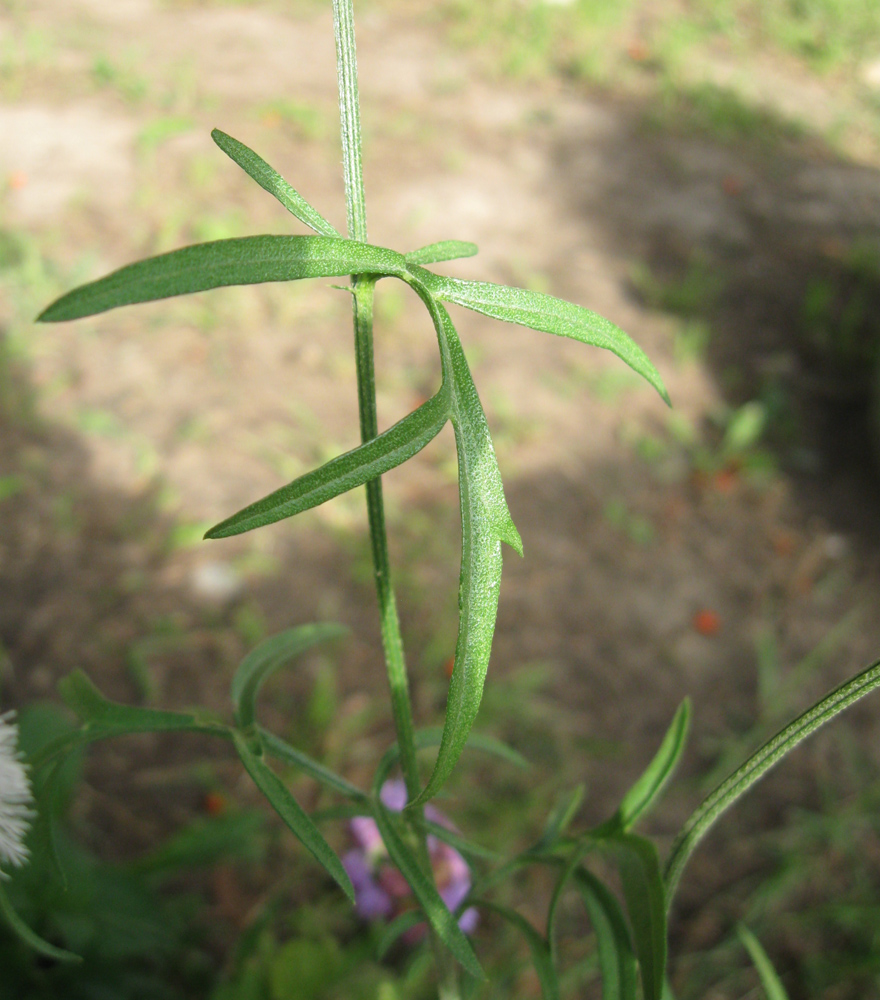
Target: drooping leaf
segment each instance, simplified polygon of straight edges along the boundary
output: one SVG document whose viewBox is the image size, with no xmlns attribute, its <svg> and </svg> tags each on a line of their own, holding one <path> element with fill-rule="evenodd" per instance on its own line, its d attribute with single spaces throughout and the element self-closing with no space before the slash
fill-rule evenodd
<svg viewBox="0 0 880 1000">
<path fill-rule="evenodd" d="M 335 623 L 316 623 L 292 628 L 266 639 L 244 657 L 232 680 L 231 694 L 237 725 L 244 730 L 255 723 L 255 704 L 261 685 L 272 673 L 315 644 L 341 637 L 347 633 L 347 629 Z"/>
<path fill-rule="evenodd" d="M 398 831 L 397 825 L 400 821 L 400 817 L 393 815 L 378 801 L 374 813 L 374 818 L 385 846 L 392 861 L 398 868 L 413 891 L 429 923 L 462 966 L 473 976 L 482 980 L 485 976 L 469 942 L 459 927 L 457 921 L 441 898 L 432 880 L 424 871 Z"/>
<path fill-rule="evenodd" d="M 220 149 L 225 153 L 265 190 L 271 194 L 292 214 L 320 235 L 330 237 L 342 236 L 323 215 L 282 178 L 280 174 L 257 154 L 243 143 L 216 128 L 211 131 L 211 137 Z"/>
<path fill-rule="evenodd" d="M 299 805 L 285 785 L 261 758 L 253 752 L 243 734 L 233 730 L 233 744 L 246 770 L 256 785 L 291 831 L 324 868 L 343 890 L 353 904 L 355 899 L 353 886 L 340 860 L 308 815 Z"/>
<path fill-rule="evenodd" d="M 788 1000 L 788 995 L 766 952 L 757 937 L 744 924 L 738 924 L 737 933 L 743 945 L 747 950 L 761 981 L 767 1000 Z"/>
<path fill-rule="evenodd" d="M 489 910 L 499 915 L 519 931 L 528 944 L 533 962 L 539 981 L 544 1000 L 559 1000 L 559 984 L 548 943 L 522 915 L 512 909 L 484 900 L 476 900 L 475 904 L 480 908 Z"/>
<path fill-rule="evenodd" d="M 478 254 L 478 248 L 474 243 L 452 240 L 447 240 L 431 244 L 410 252 L 405 255 L 408 264 L 422 265 L 441 262 L 470 257 Z"/>
<path fill-rule="evenodd" d="M 420 284 L 412 283 L 432 315 L 440 346 L 443 381 L 452 387 L 451 418 L 454 426 L 459 468 L 459 487 L 462 523 L 462 557 L 459 592 L 459 630 L 448 694 L 443 736 L 434 769 L 425 789 L 410 806 L 420 805 L 436 794 L 453 769 L 462 752 L 478 710 L 485 681 L 497 613 L 502 564 L 501 547 L 502 540 L 522 555 L 522 543 L 508 509 L 486 418 L 454 326 L 442 305 Z"/>
<path fill-rule="evenodd" d="M 82 961 L 81 957 L 73 953 L 55 946 L 44 940 L 31 929 L 20 917 L 11 904 L 5 892 L 3 881 L 0 877 L 0 916 L 12 932 L 23 942 L 39 954 L 51 960 L 63 962 L 78 962 Z"/>
<path fill-rule="evenodd" d="M 644 838 L 623 832 L 609 839 L 617 857 L 634 946 L 640 967 L 642 986 L 645 1000 L 662 1000 L 666 969 L 667 941 L 665 895 L 658 854 L 653 844 Z"/>
<path fill-rule="evenodd" d="M 785 727 L 761 747 L 739 768 L 708 795 L 683 826 L 674 843 L 665 866 L 666 898 L 670 906 L 685 865 L 698 844 L 724 812 L 788 753 L 801 742 L 838 714 L 880 686 L 880 660 L 868 668 L 838 687 Z"/>
<path fill-rule="evenodd" d="M 557 954 L 555 939 L 555 923 L 557 910 L 565 888 L 580 864 L 587 847 L 586 843 L 581 843 L 574 848 L 566 862 L 562 867 L 551 897 L 547 918 L 547 936 L 551 957 L 555 960 Z"/>
<path fill-rule="evenodd" d="M 658 371 L 646 355 L 627 334 L 604 317 L 582 307 L 543 293 L 485 282 L 471 281 L 437 275 L 412 264 L 409 269 L 412 276 L 437 297 L 494 318 L 577 340 L 584 343 L 610 350 L 650 383 L 668 404 L 669 398 Z"/>
<path fill-rule="evenodd" d="M 204 536 L 209 539 L 228 537 L 290 517 L 317 506 L 336 496 L 376 478 L 405 462 L 428 444 L 439 432 L 449 418 L 449 393 L 444 387 L 437 394 L 383 433 L 253 503 L 210 529 Z"/>
<path fill-rule="evenodd" d="M 585 868 L 579 868 L 572 879 L 579 890 L 590 919 L 596 938 L 598 962 L 602 981 L 603 1000 L 637 1000 L 637 965 L 625 919 L 616 898 L 601 881 Z"/>
<path fill-rule="evenodd" d="M 684 749 L 690 722 L 690 700 L 686 698 L 679 707 L 656 754 L 644 772 L 624 796 L 617 814 L 621 827 L 627 831 L 653 806 L 672 774 Z"/>
<path fill-rule="evenodd" d="M 355 786 L 277 736 L 262 727 L 258 726 L 257 733 L 265 751 L 277 759 L 298 768 L 329 788 L 348 798 L 359 800 L 366 800 L 365 794 Z"/>
<path fill-rule="evenodd" d="M 226 286 L 357 274 L 404 275 L 404 257 L 394 251 L 348 240 L 318 236 L 289 236 L 261 235 L 221 240 L 193 245 L 128 265 L 102 278 L 79 287 L 59 298 L 40 314 L 38 321 L 52 322 L 76 319 L 125 305 L 156 300 Z"/>
</svg>

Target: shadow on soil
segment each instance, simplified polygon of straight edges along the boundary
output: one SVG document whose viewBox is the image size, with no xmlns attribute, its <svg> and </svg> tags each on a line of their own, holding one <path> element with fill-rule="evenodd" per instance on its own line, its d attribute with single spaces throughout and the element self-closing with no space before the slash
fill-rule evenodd
<svg viewBox="0 0 880 1000">
<path fill-rule="evenodd" d="M 764 113 L 731 142 L 673 120 L 657 125 L 657 108 L 614 106 L 624 125 L 602 139 L 570 132 L 557 148 L 557 178 L 573 209 L 598 224 L 611 252 L 640 263 L 634 271 L 632 292 L 645 304 L 706 322 L 710 328 L 707 360 L 732 406 L 755 398 L 766 404 L 771 434 L 787 471 L 795 477 L 804 509 L 817 513 L 838 530 L 856 533 L 874 548 L 880 537 L 880 321 L 880 173 L 846 161 L 818 138 L 793 136 L 791 127 Z"/>
</svg>

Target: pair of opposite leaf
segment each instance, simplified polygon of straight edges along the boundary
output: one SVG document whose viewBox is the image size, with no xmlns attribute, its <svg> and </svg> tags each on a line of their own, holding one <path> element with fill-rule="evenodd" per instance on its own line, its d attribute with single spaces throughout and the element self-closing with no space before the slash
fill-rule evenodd
<svg viewBox="0 0 880 1000">
<path fill-rule="evenodd" d="M 431 779 L 413 806 L 433 796 L 448 777 L 462 751 L 481 700 L 497 612 L 501 570 L 501 541 L 522 552 L 521 542 L 508 509 L 486 419 L 458 336 L 443 302 L 453 303 L 497 319 L 564 336 L 614 352 L 669 400 L 659 374 L 645 354 L 624 332 L 596 313 L 545 294 L 512 287 L 440 276 L 422 266 L 476 254 L 475 244 L 446 240 L 406 254 L 343 238 L 330 223 L 257 154 L 216 128 L 211 134 L 218 147 L 318 236 L 263 235 L 215 241 L 186 247 L 129 265 L 61 296 L 37 318 L 42 321 L 71 320 L 122 306 L 225 286 L 307 278 L 353 276 L 358 284 L 395 276 L 410 285 L 426 305 L 436 329 L 441 356 L 442 386 L 431 399 L 383 433 L 254 503 L 212 528 L 205 537 L 221 539 L 301 513 L 389 471 L 422 450 L 451 419 L 458 453 L 462 530 L 459 630 L 442 740 Z"/>
</svg>

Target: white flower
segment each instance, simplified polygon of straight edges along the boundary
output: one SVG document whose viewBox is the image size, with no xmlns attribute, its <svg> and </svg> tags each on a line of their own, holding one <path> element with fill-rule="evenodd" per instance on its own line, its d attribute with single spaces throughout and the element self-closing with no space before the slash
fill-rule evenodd
<svg viewBox="0 0 880 1000">
<path fill-rule="evenodd" d="M 32 793 L 26 767 L 22 762 L 18 747 L 18 727 L 12 721 L 15 713 L 0 714 L 0 869 L 5 864 L 16 867 L 23 865 L 27 861 L 28 853 L 24 840 L 34 814 L 32 808 Z"/>
</svg>

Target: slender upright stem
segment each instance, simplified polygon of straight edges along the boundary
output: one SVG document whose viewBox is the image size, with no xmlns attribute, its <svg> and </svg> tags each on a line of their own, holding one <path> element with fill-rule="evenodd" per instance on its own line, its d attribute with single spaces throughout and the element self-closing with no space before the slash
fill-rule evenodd
<svg viewBox="0 0 880 1000">
<path fill-rule="evenodd" d="M 412 710 L 399 621 L 394 593 L 391 584 L 381 478 L 366 484 L 368 513 L 375 581 L 380 609 L 382 638 L 391 694 L 392 710 L 400 751 L 402 769 L 409 799 L 414 799 L 421 790 L 416 758 Z M 366 241 L 367 230 L 361 154 L 361 138 L 353 10 L 352 0 L 333 0 L 344 170 L 349 237 L 356 240 Z M 375 386 L 373 336 L 373 299 L 374 279 L 356 275 L 352 281 L 356 361 L 361 438 L 365 443 L 378 435 Z"/>
</svg>

